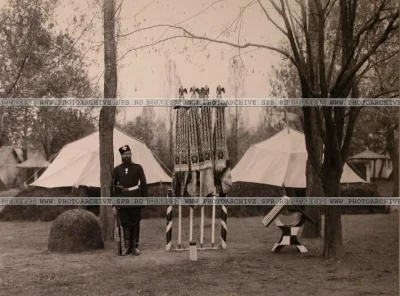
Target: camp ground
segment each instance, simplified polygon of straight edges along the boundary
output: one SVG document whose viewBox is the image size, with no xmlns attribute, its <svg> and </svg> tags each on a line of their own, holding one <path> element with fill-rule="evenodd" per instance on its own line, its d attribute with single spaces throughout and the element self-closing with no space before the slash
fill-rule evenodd
<svg viewBox="0 0 400 296">
<path fill-rule="evenodd" d="M 285 247 L 278 253 L 271 251 L 282 234 L 280 229 L 273 223 L 267 228 L 261 223 L 266 214 L 274 212 L 266 208 L 249 216 L 245 208 L 227 207 L 227 236 L 221 236 L 223 222 L 219 206 L 213 220 L 212 207 L 206 207 L 204 217 L 198 207 L 193 213 L 191 229 L 189 207 L 182 207 L 180 217 L 177 205 L 168 219 L 168 207 L 155 207 L 147 210 L 148 217 L 143 221 L 142 256 L 124 260 L 116 254 L 117 232 L 113 241 L 106 241 L 101 248 L 79 252 L 53 252 L 49 250 L 49 235 L 54 224 L 54 218 L 67 209 L 54 213 L 51 221 L 17 221 L 24 218 L 20 212 L 16 221 L 2 221 L 1 235 L 6 238 L 1 246 L 2 261 L 9 272 L 2 277 L 2 288 L 10 295 L 18 294 L 35 295 L 46 293 L 69 294 L 86 290 L 89 295 L 98 293 L 111 294 L 115 292 L 128 294 L 133 290 L 138 295 L 180 294 L 182 290 L 190 288 L 195 295 L 240 294 L 244 291 L 255 294 L 262 289 L 274 289 L 284 295 L 291 293 L 305 293 L 313 286 L 316 295 L 328 292 L 333 295 L 343 295 L 341 290 L 346 289 L 350 293 L 382 291 L 382 284 L 387 294 L 394 293 L 397 270 L 391 263 L 397 257 L 398 229 L 390 228 L 385 231 L 378 231 L 388 224 L 396 225 L 398 212 L 364 215 L 350 213 L 343 216 L 344 230 L 344 243 L 352 242 L 346 251 L 346 260 L 322 264 L 319 254 L 323 248 L 321 238 L 304 238 L 299 230 L 298 238 L 308 251 L 302 255 L 294 246 Z M 297 180 L 293 175 L 305 170 L 306 153 L 303 134 L 295 129 L 285 128 L 270 138 L 252 145 L 232 171 L 233 186 L 232 194 L 252 195 L 264 190 L 266 195 L 280 196 L 284 187 L 287 195 L 302 194 L 305 186 L 305 178 Z M 99 167 L 94 160 L 99 158 L 98 141 L 98 131 L 81 139 L 64 146 L 43 174 L 25 190 L 57 190 L 62 186 L 68 194 L 79 188 L 91 188 L 91 195 L 99 185 Z M 132 157 L 142 164 L 148 175 L 149 184 L 160 190 L 152 194 L 166 193 L 172 182 L 168 172 L 143 142 L 115 129 L 114 134 L 114 147 L 126 142 L 137 151 Z M 370 186 L 356 169 L 346 166 L 342 181 L 344 190 L 352 186 Z M 195 261 L 190 261 L 189 250 L 190 234 L 199 248 Z M 14 266 L 22 266 L 26 272 L 26 282 L 17 281 Z M 289 277 L 296 285 L 283 289 L 279 278 Z M 296 219 L 293 213 L 281 213 L 281 221 L 290 222 Z M 312 276 L 304 285 L 303 268 L 309 269 Z M 217 290 L 205 290 L 203 282 L 212 283 Z M 164 278 L 149 286 L 148 277 Z M 379 183 L 379 193 L 385 194 L 385 183 Z M 117 274 L 120 269 L 129 274 L 125 279 Z M 90 240 L 96 239 L 95 229 L 90 229 Z M 274 168 L 275 174 L 268 174 L 268 167 Z M 193 281 L 194 277 L 203 277 L 203 281 Z M 26 283 L 35 288 L 26 291 Z M 362 289 L 355 287 L 355 282 L 363 285 Z M 115 148 L 115 165 L 119 162 Z M 369 248 L 375 248 L 377 252 L 370 254 Z M 260 162 L 267 165 L 257 167 Z M 13 220 L 10 214 L 6 220 Z M 86 227 L 76 223 L 79 228 Z M 33 211 L 27 213 L 39 215 Z M 94 271 L 102 269 L 100 274 Z M 220 247 L 225 241 L 225 248 Z M 166 290 L 165 283 L 170 283 Z M 276 164 L 273 160 L 283 162 Z"/>
<path fill-rule="evenodd" d="M 3 242 L 0 246 L 3 269 L 1 286 L 8 295 L 40 295 L 48 293 L 60 295 L 85 294 L 183 295 L 189 289 L 193 295 L 239 295 L 246 293 L 258 295 L 259 291 L 274 290 L 278 295 L 309 294 L 311 289 L 315 295 L 351 295 L 365 293 L 394 295 L 397 291 L 396 278 L 398 274 L 396 265 L 398 238 L 398 211 L 383 206 L 343 207 L 343 242 L 346 246 L 346 253 L 342 259 L 325 261 L 322 257 L 325 215 L 321 214 L 320 235 L 311 239 L 304 235 L 304 227 L 314 221 L 301 209 L 273 206 L 199 206 L 201 207 L 176 206 L 149 206 L 144 209 L 143 215 L 140 256 L 123 257 L 118 255 L 119 235 L 114 222 L 112 240 L 103 240 L 99 221 L 100 207 L 64 206 L 5 206 L 0 213 Z M 287 126 L 268 138 L 250 145 L 231 172 L 231 183 L 228 187 L 230 196 L 302 197 L 306 195 L 306 172 L 307 153 L 304 134 L 295 128 Z M 63 146 L 49 162 L 38 156 L 15 166 L 22 170 L 26 166 L 33 167 L 33 183 L 2 192 L 3 196 L 58 196 L 73 197 L 100 196 L 99 132 L 97 131 Z M 130 145 L 133 161 L 142 164 L 147 178 L 150 196 L 169 196 L 173 187 L 172 172 L 143 141 L 115 128 L 113 132 L 114 166 L 121 162 L 118 146 Z M 367 181 L 366 176 L 350 163 L 345 165 L 341 180 L 342 196 L 390 196 L 390 181 L 376 179 Z M 17 280 L 22 267 L 25 273 L 24 281 Z M 158 279 L 149 284 L 149 278 Z"/>
</svg>

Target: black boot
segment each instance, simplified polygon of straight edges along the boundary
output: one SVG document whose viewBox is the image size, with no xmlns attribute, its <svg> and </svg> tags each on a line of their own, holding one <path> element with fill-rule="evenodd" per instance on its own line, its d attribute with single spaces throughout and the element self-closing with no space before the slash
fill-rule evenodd
<svg viewBox="0 0 400 296">
<path fill-rule="evenodd" d="M 125 249 L 122 254 L 122 256 L 126 256 L 130 254 L 132 251 L 132 237 L 131 233 L 130 228 L 123 228 L 124 239 Z"/>
<path fill-rule="evenodd" d="M 132 239 L 133 243 L 132 248 L 132 254 L 136 255 L 140 255 L 139 245 L 140 229 L 140 223 L 137 223 L 132 229 Z"/>
</svg>

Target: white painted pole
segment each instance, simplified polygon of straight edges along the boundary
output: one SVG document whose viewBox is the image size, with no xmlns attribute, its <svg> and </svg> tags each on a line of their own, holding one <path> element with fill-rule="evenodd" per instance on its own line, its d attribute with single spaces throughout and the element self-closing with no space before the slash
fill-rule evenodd
<svg viewBox="0 0 400 296">
<path fill-rule="evenodd" d="M 216 210 L 215 201 L 215 193 L 213 196 L 212 214 L 212 227 L 211 231 L 212 229 L 211 237 L 212 235 L 211 240 L 212 248 L 214 248 L 215 236 L 215 214 Z"/>
<path fill-rule="evenodd" d="M 190 207 L 190 226 L 189 241 L 192 242 L 193 238 L 193 209 L 194 208 Z"/>
<path fill-rule="evenodd" d="M 201 208 L 201 229 L 200 244 L 200 248 L 203 248 L 204 232 L 204 205 L 202 205 Z"/>
<path fill-rule="evenodd" d="M 182 234 L 181 236 L 182 231 L 181 233 L 182 219 L 182 207 L 179 203 L 178 210 L 179 210 L 178 225 L 178 249 L 181 249 L 182 243 L 181 245 L 181 240 Z"/>
</svg>

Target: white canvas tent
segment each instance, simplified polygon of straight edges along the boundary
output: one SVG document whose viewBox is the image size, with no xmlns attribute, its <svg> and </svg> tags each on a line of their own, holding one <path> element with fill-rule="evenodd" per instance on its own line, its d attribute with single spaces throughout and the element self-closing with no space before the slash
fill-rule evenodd
<svg viewBox="0 0 400 296">
<path fill-rule="evenodd" d="M 88 136 L 64 146 L 58 155 L 43 174 L 31 185 L 41 187 L 51 188 L 62 187 L 76 187 L 81 186 L 96 187 L 100 187 L 100 170 L 99 147 L 99 131 Z M 113 141 L 114 149 L 114 166 L 121 164 L 121 155 L 117 149 L 124 145 L 129 145 L 132 151 L 132 161 L 141 165 L 144 170 L 148 184 L 162 182 L 171 183 L 171 178 L 164 171 L 153 155 L 151 151 L 143 142 L 131 137 L 114 128 L 114 137 Z"/>
<path fill-rule="evenodd" d="M 252 145 L 232 171 L 232 182 L 247 182 L 289 187 L 300 188 L 306 188 L 306 164 L 308 156 L 307 153 L 304 134 L 291 128 L 285 129 L 265 141 Z M 361 178 L 345 163 L 341 183 L 367 183 Z"/>
<path fill-rule="evenodd" d="M 33 167 L 34 171 L 34 180 L 35 182 L 38 178 L 38 174 L 40 169 L 45 168 L 47 168 L 50 164 L 45 158 L 42 153 L 38 152 L 37 151 L 34 155 L 27 160 L 17 165 L 18 168 L 28 169 Z"/>
<path fill-rule="evenodd" d="M 48 167 L 50 164 L 41 153 L 37 152 L 32 156 L 25 161 L 17 165 L 18 168 L 41 168 Z"/>
<path fill-rule="evenodd" d="M 389 178 L 393 170 L 392 163 L 388 154 L 384 155 L 378 154 L 368 149 L 353 156 L 349 157 L 349 161 L 354 162 L 364 162 L 366 169 L 366 175 L 367 181 L 371 181 L 371 177 L 375 179 L 378 178 L 385 178 L 385 179 Z"/>
</svg>

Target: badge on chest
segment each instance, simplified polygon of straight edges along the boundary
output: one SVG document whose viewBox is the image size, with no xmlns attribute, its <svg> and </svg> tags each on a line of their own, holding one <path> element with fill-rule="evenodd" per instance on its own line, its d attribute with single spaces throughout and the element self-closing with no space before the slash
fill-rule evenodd
<svg viewBox="0 0 400 296">
<path fill-rule="evenodd" d="M 128 168 L 125 168 L 125 173 L 127 176 L 128 172 Z"/>
</svg>

